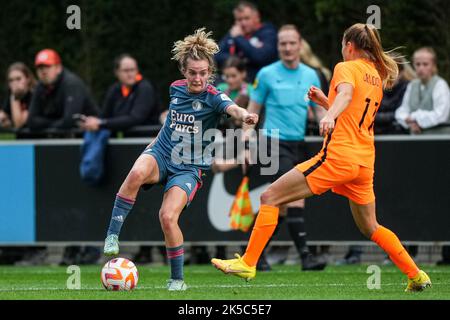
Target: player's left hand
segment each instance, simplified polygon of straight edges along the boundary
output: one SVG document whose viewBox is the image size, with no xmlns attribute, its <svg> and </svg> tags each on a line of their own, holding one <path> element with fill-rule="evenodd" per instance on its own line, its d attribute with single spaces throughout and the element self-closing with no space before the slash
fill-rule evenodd
<svg viewBox="0 0 450 320">
<path fill-rule="evenodd" d="M 335 119 L 334 119 L 327 114 L 326 114 L 324 118 L 320 121 L 319 126 L 319 131 L 321 136 L 325 136 L 327 134 L 332 132 L 334 128 L 335 124 Z"/>
<path fill-rule="evenodd" d="M 259 117 L 258 114 L 252 113 L 248 113 L 244 118 L 244 123 L 248 124 L 249 125 L 255 125 L 258 121 Z"/>
</svg>

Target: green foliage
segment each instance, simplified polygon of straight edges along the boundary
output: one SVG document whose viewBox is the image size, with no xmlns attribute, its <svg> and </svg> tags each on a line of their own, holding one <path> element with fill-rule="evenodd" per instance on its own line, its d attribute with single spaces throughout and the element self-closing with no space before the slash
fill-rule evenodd
<svg viewBox="0 0 450 320">
<path fill-rule="evenodd" d="M 60 52 L 65 65 L 80 75 L 90 86 L 97 100 L 101 101 L 107 87 L 115 80 L 111 65 L 115 56 L 126 51 L 135 55 L 144 74 L 156 83 L 165 101 L 167 101 L 167 87 L 170 82 L 180 77 L 176 64 L 170 60 L 172 43 L 198 28 L 204 26 L 213 31 L 217 41 L 225 34 L 233 23 L 232 10 L 237 0 L 202 1 L 198 0 L 132 0 L 128 1 L 110 0 L 82 0 L 78 1 L 60 0 L 14 0 L 0 3 L 0 20 L 2 24 L 0 31 L 0 73 L 4 74 L 8 65 L 15 61 L 23 61 L 32 66 L 34 56 L 38 50 L 47 47 L 54 48 Z M 429 45 L 435 47 L 438 53 L 440 73 L 450 81 L 450 23 L 448 18 L 450 10 L 445 0 L 399 0 L 393 1 L 359 0 L 263 0 L 257 1 L 265 21 L 270 21 L 277 26 L 287 23 L 296 23 L 300 28 L 303 35 L 311 44 L 315 52 L 330 69 L 340 60 L 340 41 L 345 28 L 356 22 L 365 22 L 368 16 L 365 9 L 373 3 L 381 7 L 381 34 L 386 48 L 405 46 L 404 52 L 408 57 L 418 46 Z M 66 28 L 66 8 L 73 3 L 79 5 L 82 11 L 81 30 L 70 30 Z"/>
</svg>

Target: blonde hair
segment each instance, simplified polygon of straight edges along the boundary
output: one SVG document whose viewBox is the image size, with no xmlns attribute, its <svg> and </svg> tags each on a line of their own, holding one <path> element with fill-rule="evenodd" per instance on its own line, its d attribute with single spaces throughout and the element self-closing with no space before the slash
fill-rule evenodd
<svg viewBox="0 0 450 320">
<path fill-rule="evenodd" d="M 299 53 L 301 61 L 310 66 L 313 68 L 318 69 L 322 72 L 327 80 L 328 81 L 330 81 L 331 77 L 331 72 L 328 68 L 324 67 L 321 61 L 313 52 L 308 42 L 303 38 L 301 40 L 301 46 L 300 53 Z"/>
<path fill-rule="evenodd" d="M 396 49 L 384 53 L 381 42 L 381 38 L 377 30 L 374 26 L 365 24 L 357 23 L 348 28 L 344 33 L 344 42 L 352 42 L 356 48 L 364 51 L 375 64 L 377 70 L 383 82 L 383 88 L 391 88 L 394 84 L 399 72 L 396 60 L 397 60 L 401 57 L 393 51 Z"/>
<path fill-rule="evenodd" d="M 210 82 L 214 79 L 214 75 L 216 71 L 214 60 L 214 55 L 219 52 L 219 45 L 211 38 L 212 32 L 206 32 L 204 27 L 195 31 L 194 34 L 187 36 L 182 40 L 177 41 L 174 43 L 172 51 L 173 55 L 172 60 L 178 61 L 179 68 L 182 73 L 186 70 L 187 64 L 187 60 L 190 59 L 198 61 L 201 60 L 206 60 L 209 64 L 209 70 L 211 74 Z"/>
</svg>

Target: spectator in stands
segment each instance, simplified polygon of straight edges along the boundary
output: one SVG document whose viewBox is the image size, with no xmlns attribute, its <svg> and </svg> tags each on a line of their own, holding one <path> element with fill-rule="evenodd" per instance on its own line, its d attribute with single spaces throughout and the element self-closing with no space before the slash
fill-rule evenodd
<svg viewBox="0 0 450 320">
<path fill-rule="evenodd" d="M 437 64 L 437 58 L 434 49 L 426 46 L 415 51 L 413 58 L 413 63 L 418 79 L 412 80 L 408 85 L 400 107 L 395 111 L 395 118 L 402 126 L 413 134 L 428 133 L 440 133 L 450 129 L 449 127 L 437 127 L 441 124 L 449 121 L 450 107 L 450 94 L 448 85 L 446 81 L 438 75 Z"/>
<path fill-rule="evenodd" d="M 262 23 L 259 10 L 255 4 L 246 1 L 242 1 L 237 4 L 233 11 L 235 22 L 227 35 L 219 42 L 220 51 L 216 56 L 216 60 L 220 68 L 223 68 L 225 61 L 231 56 L 235 55 L 245 60 L 247 67 L 247 81 L 253 82 L 257 72 L 263 67 L 277 60 L 278 56 L 277 51 L 277 32 L 274 26 L 269 23 Z"/>
<path fill-rule="evenodd" d="M 446 81 L 438 75 L 437 62 L 437 56 L 434 49 L 430 47 L 422 47 L 415 51 L 413 57 L 413 65 L 418 78 L 411 81 L 408 85 L 400 107 L 396 110 L 395 115 L 396 120 L 406 129 L 412 134 L 438 134 L 450 132 L 450 127 L 448 123 L 450 120 L 450 92 L 449 87 Z M 443 246 L 442 251 L 442 259 L 438 264 L 450 264 L 450 250 L 448 246 Z M 418 246 L 411 246 L 408 248 L 417 254 Z M 439 125 L 447 122 L 447 126 L 439 127 Z"/>
<path fill-rule="evenodd" d="M 241 107 L 246 108 L 249 102 L 249 98 L 251 93 L 253 89 L 253 86 L 245 81 L 247 74 L 246 68 L 245 64 L 243 60 L 235 56 L 230 56 L 227 60 L 224 65 L 222 71 L 222 76 L 226 82 L 219 84 L 217 88 L 222 91 L 230 97 L 234 102 Z M 229 128 L 233 127 L 234 128 L 242 126 L 240 122 L 233 121 L 233 123 L 228 123 L 230 124 L 225 127 Z"/>
<path fill-rule="evenodd" d="M 57 52 L 51 49 L 44 49 L 37 54 L 35 60 L 35 64 L 39 81 L 31 101 L 28 122 L 28 126 L 33 130 L 45 129 L 49 128 L 64 129 L 74 128 L 76 124 L 73 116 L 76 114 L 97 115 L 97 108 L 86 86 L 80 78 L 67 69 L 63 67 L 60 57 Z"/>
<path fill-rule="evenodd" d="M 128 54 L 122 54 L 115 59 L 114 66 L 114 71 L 118 81 L 111 86 L 108 91 L 99 117 L 93 116 L 84 117 L 80 125 L 84 130 L 96 131 L 102 128 L 113 130 L 113 131 L 126 130 L 139 125 L 152 125 L 159 124 L 158 120 L 160 103 L 156 91 L 150 82 L 142 77 L 139 71 L 138 64 L 135 58 Z"/>
<path fill-rule="evenodd" d="M 37 53 L 35 60 L 35 65 L 39 81 L 32 98 L 29 112 L 28 125 L 31 130 L 52 129 L 70 129 L 76 127 L 76 122 L 74 118 L 75 114 L 95 115 L 99 112 L 84 82 L 76 75 L 67 69 L 63 67 L 61 59 L 58 53 L 51 49 L 44 49 Z M 80 246 L 69 246 L 65 248 L 64 256 L 60 264 L 65 265 L 77 263 L 89 263 L 94 262 L 99 255 L 98 251 L 93 247 L 86 247 L 82 253 Z"/>
<path fill-rule="evenodd" d="M 416 76 L 414 71 L 406 59 L 402 59 L 401 63 L 398 64 L 399 70 L 399 75 L 392 89 L 384 90 L 381 104 L 376 116 L 374 130 L 375 128 L 375 134 L 388 134 L 403 133 L 403 128 L 399 126 L 395 120 L 395 113 L 402 103 L 402 101 L 408 85 Z"/>
<path fill-rule="evenodd" d="M 20 129 L 24 126 L 28 118 L 28 111 L 32 96 L 33 91 L 36 84 L 36 80 L 33 74 L 25 64 L 21 62 L 16 62 L 9 66 L 6 76 L 6 80 L 8 85 L 8 92 L 6 100 L 0 107 L 0 127 Z"/>
</svg>

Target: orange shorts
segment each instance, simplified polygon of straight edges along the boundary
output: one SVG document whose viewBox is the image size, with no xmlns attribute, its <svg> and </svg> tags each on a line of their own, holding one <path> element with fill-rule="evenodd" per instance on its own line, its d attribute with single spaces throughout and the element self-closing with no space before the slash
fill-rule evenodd
<svg viewBox="0 0 450 320">
<path fill-rule="evenodd" d="M 321 154 L 316 156 L 296 166 L 297 169 L 303 173 L 311 190 L 315 195 L 319 195 L 331 189 L 335 193 L 344 196 L 358 204 L 368 204 L 375 201 L 375 195 L 373 189 L 373 185 L 374 169 L 347 162 L 327 158 L 323 162 Z"/>
</svg>

